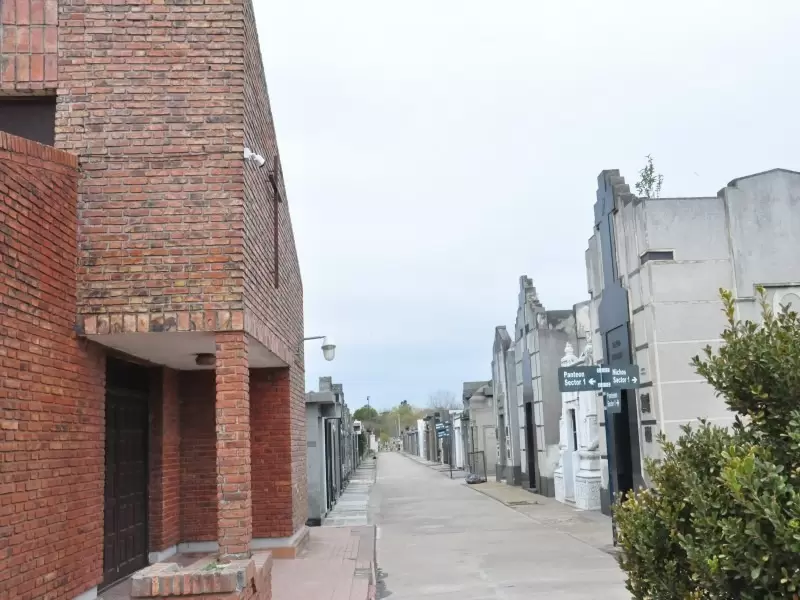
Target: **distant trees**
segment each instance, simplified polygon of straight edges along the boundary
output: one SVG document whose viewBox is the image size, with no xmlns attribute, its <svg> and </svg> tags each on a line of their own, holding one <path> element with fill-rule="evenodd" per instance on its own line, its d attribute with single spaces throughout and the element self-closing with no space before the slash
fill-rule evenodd
<svg viewBox="0 0 800 600">
<path fill-rule="evenodd" d="M 429 396 L 428 406 L 430 409 L 442 411 L 457 410 L 463 408 L 462 403 L 456 400 L 456 397 L 454 393 L 448 390 L 438 390 Z"/>
<path fill-rule="evenodd" d="M 417 419 L 421 418 L 425 411 L 418 409 L 404 399 L 400 404 L 391 409 L 379 412 L 371 406 L 366 405 L 354 411 L 354 418 L 361 421 L 364 430 L 370 431 L 380 438 L 383 432 L 390 437 L 396 436 L 407 427 L 415 427 Z"/>
<path fill-rule="evenodd" d="M 372 407 L 368 405 L 365 405 L 355 411 L 353 415 L 353 418 L 360 421 L 375 421 L 379 417 L 377 410 Z"/>
</svg>

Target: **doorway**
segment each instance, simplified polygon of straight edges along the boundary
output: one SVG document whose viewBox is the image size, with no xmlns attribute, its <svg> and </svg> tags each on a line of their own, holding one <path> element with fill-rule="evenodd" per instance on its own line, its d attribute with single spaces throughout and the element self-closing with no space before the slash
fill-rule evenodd
<svg viewBox="0 0 800 600">
<path fill-rule="evenodd" d="M 336 498 L 335 481 L 334 473 L 335 463 L 333 437 L 333 433 L 331 427 L 331 420 L 324 418 L 325 444 L 326 482 L 326 511 L 332 508 Z"/>
<path fill-rule="evenodd" d="M 528 472 L 529 486 L 532 490 L 537 490 L 537 450 L 535 444 L 535 426 L 533 416 L 533 402 L 525 402 L 525 425 L 526 447 L 527 468 Z"/>
<path fill-rule="evenodd" d="M 148 539 L 147 516 L 148 484 L 148 370 L 137 365 L 109 358 L 107 363 L 104 516 L 103 588 L 147 566 L 147 549 Z"/>
<path fill-rule="evenodd" d="M 498 416 L 497 445 L 497 465 L 496 478 L 498 481 L 506 479 L 507 450 L 506 445 L 505 421 L 503 413 Z"/>
<path fill-rule="evenodd" d="M 615 466 L 618 488 L 614 491 L 625 495 L 634 488 L 635 469 L 633 460 L 634 454 L 638 457 L 638 423 L 636 423 L 636 406 L 631 407 L 631 395 L 628 390 L 622 390 L 620 400 L 621 412 L 613 415 Z"/>
</svg>

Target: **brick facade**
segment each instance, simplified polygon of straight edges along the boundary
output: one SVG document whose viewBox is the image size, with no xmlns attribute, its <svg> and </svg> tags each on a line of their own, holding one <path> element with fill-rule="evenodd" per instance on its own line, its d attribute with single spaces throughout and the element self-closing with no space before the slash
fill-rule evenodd
<svg viewBox="0 0 800 600">
<path fill-rule="evenodd" d="M 45 90 L 56 90 L 58 78 L 58 0 L 4 0 L 0 5 L 0 87 L 19 93 L 27 93 Z"/>
<path fill-rule="evenodd" d="M 247 233 L 244 249 L 245 271 L 245 323 L 255 331 L 264 326 L 274 336 L 293 345 L 289 362 L 291 366 L 287 394 L 280 405 L 274 404 L 279 414 L 286 412 L 285 428 L 277 438 L 289 445 L 275 451 L 289 458 L 291 465 L 291 487 L 285 490 L 291 493 L 294 532 L 304 525 L 307 518 L 307 494 L 304 354 L 301 341 L 303 337 L 303 290 L 285 187 L 280 171 L 280 164 L 275 131 L 260 51 L 252 2 L 244 2 L 245 64 L 245 144 L 255 149 L 267 159 L 267 168 L 277 163 L 279 171 L 272 176 L 278 188 L 277 200 L 270 181 L 256 169 L 245 169 L 245 229 Z M 276 286 L 274 243 L 273 231 L 278 233 L 278 275 Z M 265 533 L 255 532 L 255 537 L 271 537 Z M 263 532 L 269 531 L 269 527 L 262 522 Z"/>
<path fill-rule="evenodd" d="M 290 537 L 299 527 L 294 523 L 292 490 L 291 415 L 289 398 L 291 393 L 289 369 L 260 369 L 251 371 L 250 386 L 252 469 L 252 479 L 254 494 L 253 517 L 253 534 L 255 538 Z"/>
<path fill-rule="evenodd" d="M 216 440 L 217 512 L 219 553 L 221 561 L 249 557 L 252 537 L 252 509 L 249 378 L 247 337 L 242 333 L 223 333 L 216 336 L 216 402 L 215 406 Z"/>
<path fill-rule="evenodd" d="M 164 550 L 180 542 L 181 526 L 181 453 L 180 442 L 181 438 L 180 421 L 179 381 L 178 372 L 170 369 L 153 368 L 151 377 L 150 426 L 149 521 L 149 548 L 151 552 Z"/>
<path fill-rule="evenodd" d="M 76 303 L 75 262 L 77 161 L 73 155 L 0 133 L 0 353 L 0 463 L 4 465 L 0 479 L 0 600 L 71 598 L 100 580 L 102 563 L 103 502 L 104 404 L 104 365 L 102 352 L 76 337 L 73 328 Z"/>
<path fill-rule="evenodd" d="M 241 310 L 243 287 L 243 101 L 244 73 L 240 58 L 243 44 L 241 0 L 223 3 L 117 3 L 112 11 L 91 11 L 91 6 L 79 0 L 61 0 L 59 105 L 56 117 L 56 146 L 78 154 L 84 172 L 79 205 L 80 233 L 79 312 L 98 316 L 97 331 L 137 331 L 138 320 L 147 319 L 146 331 L 198 328 L 208 330 L 232 328 L 230 310 Z"/>
<path fill-rule="evenodd" d="M 216 541 L 217 533 L 216 441 L 215 428 L 215 373 L 211 371 L 180 372 L 181 466 L 181 541 Z"/>
<path fill-rule="evenodd" d="M 149 552 L 164 551 L 182 542 L 219 541 L 223 554 L 245 554 L 251 537 L 290 537 L 304 527 L 307 512 L 303 337 L 303 290 L 251 0 L 217 3 L 85 2 L 81 0 L 0 0 L 0 95 L 57 94 L 54 149 L 0 135 L 0 239 L 4 262 L 0 266 L 0 380 L 0 449 L 12 468 L 0 474 L 0 565 L 0 598 L 70 598 L 100 583 L 103 573 L 105 353 L 118 350 L 110 336 L 202 331 L 217 337 L 217 370 L 181 371 L 153 365 L 149 409 L 147 528 Z M 239 345 L 259 344 L 288 366 L 278 369 L 251 368 Z M 269 160 L 263 170 L 241 158 L 245 146 Z M 248 463 L 259 460 L 264 467 L 251 482 Z M 251 433 L 247 416 L 251 404 L 260 429 Z M 130 358 L 152 364 L 146 349 Z M 257 390 L 248 393 L 247 381 L 252 373 Z"/>
</svg>

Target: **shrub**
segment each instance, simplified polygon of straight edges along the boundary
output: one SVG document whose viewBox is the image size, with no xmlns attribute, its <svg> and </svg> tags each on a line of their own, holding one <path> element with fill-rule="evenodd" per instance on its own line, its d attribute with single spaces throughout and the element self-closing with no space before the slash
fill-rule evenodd
<svg viewBox="0 0 800 600">
<path fill-rule="evenodd" d="M 733 295 L 721 291 L 729 326 L 723 334 L 724 346 L 715 354 L 707 347 L 704 359 L 693 358 L 694 367 L 716 390 L 737 415 L 733 428 L 725 429 L 700 421 L 695 428 L 686 427 L 675 443 L 660 437 L 664 458 L 646 464 L 653 486 L 620 500 L 615 508 L 620 548 L 619 563 L 627 575 L 627 587 L 636 599 L 660 600 L 715 599 L 795 599 L 800 588 L 800 379 L 800 320 L 797 313 L 785 309 L 775 314 L 768 307 L 761 289 L 763 323 L 735 321 Z"/>
</svg>

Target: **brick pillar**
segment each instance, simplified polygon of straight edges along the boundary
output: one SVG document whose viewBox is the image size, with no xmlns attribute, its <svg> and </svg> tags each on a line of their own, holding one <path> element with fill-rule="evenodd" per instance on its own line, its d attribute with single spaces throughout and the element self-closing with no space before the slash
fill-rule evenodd
<svg viewBox="0 0 800 600">
<path fill-rule="evenodd" d="M 180 443 L 181 438 L 178 387 L 178 372 L 165 368 L 153 368 L 151 372 L 151 383 L 150 412 L 151 416 L 150 443 L 150 513 L 148 518 L 149 532 L 149 551 L 154 552 L 166 550 L 178 544 L 180 536 Z"/>
<path fill-rule="evenodd" d="M 216 431 L 217 499 L 217 526 L 220 560 L 224 562 L 249 557 L 252 532 L 250 429 L 249 382 L 247 340 L 243 332 L 216 334 L 216 405 L 215 409 Z"/>
</svg>

